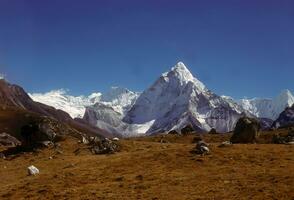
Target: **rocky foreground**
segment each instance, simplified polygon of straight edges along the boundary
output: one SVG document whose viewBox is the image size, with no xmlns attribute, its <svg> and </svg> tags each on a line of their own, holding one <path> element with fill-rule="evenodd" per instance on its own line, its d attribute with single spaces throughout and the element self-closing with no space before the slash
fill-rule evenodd
<svg viewBox="0 0 294 200">
<path fill-rule="evenodd" d="M 276 144 L 236 144 L 218 147 L 224 141 L 229 140 L 229 135 L 207 135 L 203 138 L 209 145 L 210 152 L 205 155 L 193 154 L 195 135 L 180 136 L 174 135 L 119 140 L 120 151 L 114 154 L 102 155 L 94 155 L 85 145 L 70 137 L 59 143 L 57 151 L 55 146 L 39 150 L 10 156 L 5 159 L 0 159 L 0 199 L 180 199 L 247 199 L 294 199 L 294 172 L 294 145 Z M 32 165 L 36 166 L 41 172 L 35 176 L 29 176 L 26 169 Z"/>
</svg>

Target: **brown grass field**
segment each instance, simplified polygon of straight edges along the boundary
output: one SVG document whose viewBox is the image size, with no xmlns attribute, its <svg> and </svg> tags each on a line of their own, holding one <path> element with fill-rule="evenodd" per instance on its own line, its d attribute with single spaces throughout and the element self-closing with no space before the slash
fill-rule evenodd
<svg viewBox="0 0 294 200">
<path fill-rule="evenodd" d="M 267 199 L 288 200 L 294 199 L 294 145 L 260 144 L 240 144 L 229 147 L 219 148 L 219 143 L 228 139 L 230 135 L 204 135 L 204 140 L 210 143 L 211 154 L 202 156 L 189 153 L 195 145 L 191 143 L 195 136 L 177 136 L 171 135 L 163 138 L 170 143 L 160 143 L 161 136 L 153 137 L 126 139 L 120 141 L 121 151 L 111 155 L 92 155 L 84 145 L 78 143 L 76 139 L 68 138 L 61 143 L 63 154 L 57 154 L 53 148 L 43 149 L 33 153 L 25 153 L 15 157 L 10 157 L 5 160 L 0 159 L 0 199 L 127 199 L 148 199 L 152 200 L 159 199 L 173 200 L 220 199 L 236 199 L 240 200 L 257 199 L 263 200 Z M 30 164 L 40 169 L 40 174 L 35 176 L 27 176 L 27 168 Z M 78 155 L 73 152 L 78 148 L 82 149 Z"/>
</svg>

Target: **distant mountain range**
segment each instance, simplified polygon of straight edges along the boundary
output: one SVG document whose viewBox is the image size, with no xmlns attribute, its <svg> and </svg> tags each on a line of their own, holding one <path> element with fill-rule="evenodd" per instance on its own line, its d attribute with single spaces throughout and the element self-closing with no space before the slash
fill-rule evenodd
<svg viewBox="0 0 294 200">
<path fill-rule="evenodd" d="M 146 135 L 173 130 L 179 130 L 187 125 L 191 125 L 196 129 L 200 131 L 208 131 L 213 128 L 220 132 L 227 132 L 232 130 L 236 122 L 242 115 L 246 115 L 258 118 L 266 118 L 265 121 L 268 125 L 273 120 L 277 119 L 282 111 L 294 103 L 294 98 L 289 90 L 285 90 L 276 99 L 247 99 L 237 100 L 224 96 L 218 96 L 207 88 L 202 82 L 195 78 L 183 63 L 179 62 L 170 71 L 163 74 L 157 79 L 153 85 L 141 93 L 131 91 L 117 87 L 113 87 L 105 95 L 98 92 L 87 96 L 80 96 L 76 97 L 68 95 L 65 90 L 57 90 L 43 94 L 37 93 L 29 94 L 33 100 L 47 104 L 64 111 L 68 113 L 74 118 L 81 118 L 88 123 L 106 131 L 115 133 L 123 136 Z"/>
<path fill-rule="evenodd" d="M 46 134 L 55 135 L 54 131 L 58 129 L 59 131 L 56 135 L 65 135 L 69 134 L 74 137 L 80 137 L 84 135 L 107 137 L 113 137 L 118 136 L 94 126 L 92 126 L 88 123 L 82 120 L 75 120 L 66 112 L 45 104 L 33 101 L 23 88 L 15 84 L 11 84 L 4 79 L 0 79 L 0 133 L 5 133 L 21 141 L 25 138 L 21 134 L 22 128 L 25 126 L 32 126 L 32 123 L 35 123 L 40 130 L 35 134 L 36 140 L 44 140 Z M 51 127 L 52 129 L 48 128 Z"/>
<path fill-rule="evenodd" d="M 243 108 L 251 113 L 256 116 L 262 118 L 268 118 L 274 120 L 278 118 L 280 114 L 284 109 L 293 105 L 294 103 L 294 97 L 290 91 L 288 90 L 283 90 L 276 98 L 272 99 L 262 99 L 258 98 L 250 99 L 243 99 L 238 101 L 238 104 L 242 106 Z"/>
</svg>

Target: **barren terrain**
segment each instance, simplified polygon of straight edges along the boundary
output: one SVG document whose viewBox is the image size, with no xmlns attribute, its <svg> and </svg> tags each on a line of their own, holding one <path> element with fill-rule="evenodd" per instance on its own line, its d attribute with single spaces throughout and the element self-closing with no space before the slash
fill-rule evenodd
<svg viewBox="0 0 294 200">
<path fill-rule="evenodd" d="M 53 148 L 43 149 L 33 153 L 25 153 L 15 157 L 9 157 L 5 160 L 0 159 L 0 199 L 151 199 L 194 199 L 280 199 L 294 199 L 294 145 L 262 144 L 240 144 L 222 148 L 218 147 L 221 141 L 228 140 L 229 136 L 219 135 L 208 135 L 203 138 L 210 143 L 211 154 L 203 156 L 193 154 L 189 152 L 196 146 L 192 143 L 194 136 L 177 136 L 171 135 L 164 138 L 166 143 L 160 143 L 161 136 L 120 140 L 121 151 L 111 155 L 92 155 L 84 145 L 80 144 L 73 137 L 61 142 L 62 154 L 56 152 Z M 35 176 L 27 176 L 27 169 L 29 165 L 34 165 L 40 170 L 40 174 Z"/>
</svg>

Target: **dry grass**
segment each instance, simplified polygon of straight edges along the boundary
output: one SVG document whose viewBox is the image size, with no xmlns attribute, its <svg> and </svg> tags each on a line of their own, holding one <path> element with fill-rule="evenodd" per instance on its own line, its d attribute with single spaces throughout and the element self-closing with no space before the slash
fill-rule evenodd
<svg viewBox="0 0 294 200">
<path fill-rule="evenodd" d="M 92 155 L 73 139 L 69 138 L 61 143 L 63 148 L 63 154 L 56 154 L 53 149 L 45 149 L 35 153 L 27 153 L 10 160 L 0 160 L 0 199 L 170 199 L 245 199 L 294 199 L 294 146 L 288 145 L 258 144 L 238 145 L 222 148 L 217 147 L 223 137 L 215 135 L 205 136 L 206 141 L 220 141 L 211 144 L 211 155 L 200 156 L 189 153 L 194 146 L 191 142 L 194 136 L 179 137 L 175 136 L 169 136 L 165 138 L 171 143 L 159 143 L 160 137 L 154 137 L 131 139 L 120 141 L 122 148 L 121 152 L 111 155 Z M 39 168 L 41 173 L 36 176 L 27 176 L 27 167 L 32 164 Z M 78 147 L 83 149 L 78 156 L 73 153 Z M 51 155 L 54 159 L 48 159 Z"/>
</svg>

